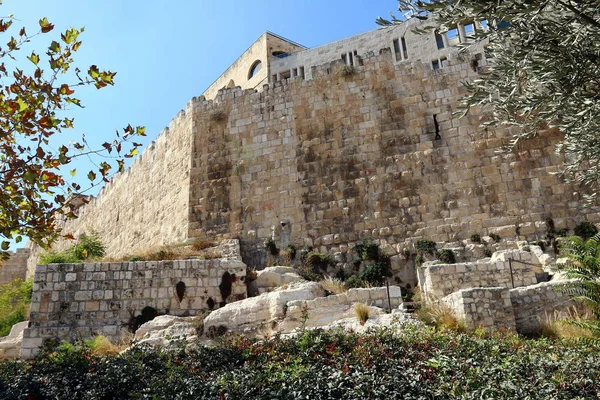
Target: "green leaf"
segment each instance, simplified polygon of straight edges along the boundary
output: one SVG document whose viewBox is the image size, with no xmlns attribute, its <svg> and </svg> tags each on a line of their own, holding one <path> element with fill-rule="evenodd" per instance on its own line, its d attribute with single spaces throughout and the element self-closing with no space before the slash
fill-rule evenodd
<svg viewBox="0 0 600 400">
<path fill-rule="evenodd" d="M 7 251 L 9 248 L 10 244 L 11 243 L 7 241 L 3 241 L 1 244 L 1 249 L 5 251 Z"/>
<path fill-rule="evenodd" d="M 32 53 L 28 58 L 33 64 L 38 65 L 39 61 L 40 60 L 38 55 L 36 55 L 33 51 Z"/>
<path fill-rule="evenodd" d="M 71 171 L 70 169 L 70 174 L 71 176 L 75 176 L 76 174 L 76 169 L 72 169 Z"/>
</svg>

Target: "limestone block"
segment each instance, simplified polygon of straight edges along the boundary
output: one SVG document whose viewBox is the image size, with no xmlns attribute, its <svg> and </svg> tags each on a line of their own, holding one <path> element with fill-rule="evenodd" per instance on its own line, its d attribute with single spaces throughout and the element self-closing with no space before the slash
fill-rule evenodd
<svg viewBox="0 0 600 400">
<path fill-rule="evenodd" d="M 257 272 L 257 279 L 254 281 L 259 290 L 264 289 L 276 288 L 277 287 L 294 282 L 304 281 L 304 279 L 297 274 L 295 269 L 291 267 L 277 266 L 269 267 Z"/>
<path fill-rule="evenodd" d="M 28 327 L 29 321 L 25 321 L 16 324 L 12 326 L 11 330 L 8 336 L 0 337 L 0 359 L 14 359 L 19 357 L 21 349 L 21 345 L 23 340 L 23 334 L 24 330 Z"/>
<path fill-rule="evenodd" d="M 239 331 L 250 328 L 254 329 L 273 321 L 283 317 L 288 307 L 289 302 L 301 300 L 311 300 L 318 297 L 322 297 L 326 294 L 320 284 L 313 282 L 298 282 L 289 284 L 288 288 L 262 294 L 258 296 L 231 303 L 213 312 L 205 318 L 204 322 L 205 330 L 212 326 L 225 326 L 231 331 Z"/>
<path fill-rule="evenodd" d="M 196 317 L 180 317 L 168 315 L 163 315 L 155 318 L 139 327 L 135 334 L 134 340 L 138 345 L 143 343 L 163 346 L 173 339 L 182 338 L 190 340 L 197 335 L 197 329 L 201 322 Z"/>
</svg>

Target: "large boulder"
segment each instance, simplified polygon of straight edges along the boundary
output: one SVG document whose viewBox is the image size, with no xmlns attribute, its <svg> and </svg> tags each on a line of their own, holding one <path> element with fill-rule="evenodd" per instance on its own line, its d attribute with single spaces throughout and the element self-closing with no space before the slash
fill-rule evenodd
<svg viewBox="0 0 600 400">
<path fill-rule="evenodd" d="M 204 323 L 204 328 L 206 332 L 224 327 L 231 332 L 239 332 L 247 330 L 257 329 L 271 324 L 280 320 L 285 316 L 288 302 L 300 300 L 311 300 L 316 298 L 325 296 L 325 292 L 321 285 L 315 282 L 294 282 L 272 292 L 262 294 L 258 296 L 225 305 L 225 306 L 214 311 L 205 318 Z"/>
<path fill-rule="evenodd" d="M 0 359 L 14 359 L 19 357 L 19 355 L 23 338 L 23 331 L 28 327 L 29 321 L 25 321 L 16 324 L 12 326 L 11 330 L 8 336 L 4 337 L 0 337 Z"/>
<path fill-rule="evenodd" d="M 193 340 L 199 334 L 198 329 L 201 325 L 201 321 L 196 317 L 181 317 L 169 315 L 157 316 L 152 320 L 141 325 L 135 333 L 134 341 L 138 344 L 148 344 L 162 346 L 166 345 L 170 341 L 174 339 L 182 339 Z"/>
<path fill-rule="evenodd" d="M 259 293 L 263 293 L 275 290 L 273 289 L 292 283 L 305 281 L 302 277 L 297 274 L 295 269 L 291 267 L 281 266 L 272 266 L 274 267 L 269 267 L 257 272 L 257 277 L 254 283 Z"/>
</svg>

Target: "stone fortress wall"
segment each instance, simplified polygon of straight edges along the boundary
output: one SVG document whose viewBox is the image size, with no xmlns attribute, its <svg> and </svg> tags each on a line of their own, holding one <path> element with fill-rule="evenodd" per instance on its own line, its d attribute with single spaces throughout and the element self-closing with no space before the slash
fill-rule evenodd
<svg viewBox="0 0 600 400">
<path fill-rule="evenodd" d="M 556 174 L 562 161 L 553 147 L 562 138 L 558 132 L 543 132 L 543 136 L 524 141 L 513 151 L 502 152 L 514 133 L 513 128 L 478 128 L 487 115 L 477 108 L 461 119 L 454 115 L 465 92 L 462 81 L 477 77 L 484 53 L 453 55 L 436 71 L 429 60 L 399 61 L 389 42 L 389 36 L 383 48 L 359 54 L 361 61 L 349 75 L 339 73 L 344 64 L 337 54 L 337 61 L 310 67 L 310 80 L 298 76 L 265 85 L 262 92 L 237 88 L 221 90 L 214 101 L 196 97 L 126 173 L 115 178 L 92 203 L 81 207 L 79 219 L 66 222 L 65 229 L 78 235 L 92 228 L 102 233 L 111 256 L 119 256 L 155 245 L 198 237 L 218 238 L 235 236 L 240 238 L 244 260 L 252 267 L 265 264 L 264 238 L 274 237 L 279 247 L 308 245 L 334 253 L 339 261 L 351 260 L 350 247 L 358 241 L 373 239 L 400 252 L 412 238 L 423 237 L 436 241 L 453 241 L 467 238 L 473 233 L 532 238 L 546 234 L 546 218 L 552 218 L 556 228 L 572 227 L 585 216 L 594 223 L 600 220 L 597 208 L 582 209 L 581 189 L 562 182 Z M 405 40 L 410 52 L 413 45 L 407 29 Z M 378 38 L 387 31 L 376 31 L 370 34 Z"/>
<path fill-rule="evenodd" d="M 27 264 L 30 253 L 30 250 L 26 248 L 21 248 L 14 252 L 10 252 L 10 259 L 3 261 L 0 267 L 0 285 L 8 284 L 17 279 L 26 279 Z"/>
<path fill-rule="evenodd" d="M 97 197 L 77 209 L 78 219 L 68 220 L 63 224 L 64 231 L 77 236 L 94 231 L 98 232 L 107 249 L 107 255 L 114 257 L 124 256 L 132 252 L 188 239 L 189 180 L 190 176 L 192 117 L 189 104 L 187 110 L 182 110 L 172 122 L 158 136 L 133 163 L 127 170 L 114 176 L 111 182 L 104 186 Z M 33 276 L 39 255 L 42 251 L 40 247 L 32 245 L 32 256 L 28 261 L 27 277 Z M 56 244 L 56 249 L 61 250 L 73 244 L 69 241 L 63 241 Z"/>
</svg>

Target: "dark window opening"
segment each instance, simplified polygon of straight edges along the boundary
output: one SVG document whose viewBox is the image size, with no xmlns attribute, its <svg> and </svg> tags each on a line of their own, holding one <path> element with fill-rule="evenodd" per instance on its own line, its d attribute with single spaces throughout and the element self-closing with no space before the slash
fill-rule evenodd
<svg viewBox="0 0 600 400">
<path fill-rule="evenodd" d="M 299 74 L 302 79 L 305 79 L 305 70 L 303 66 L 299 68 Z"/>
<path fill-rule="evenodd" d="M 342 54 L 342 56 L 341 57 L 344 63 L 344 64 L 348 64 L 347 58 L 347 54 Z"/>
<path fill-rule="evenodd" d="M 404 58 L 404 59 L 408 59 L 408 56 L 407 45 L 404 37 L 402 37 L 401 40 L 402 47 Z"/>
<path fill-rule="evenodd" d="M 354 65 L 353 53 L 352 55 L 352 53 L 349 53 L 349 65 Z"/>
<path fill-rule="evenodd" d="M 248 79 L 250 79 L 256 75 L 262 68 L 262 63 L 260 60 L 256 60 L 251 67 L 248 75 Z"/>
<path fill-rule="evenodd" d="M 289 56 L 289 53 L 281 51 L 275 51 L 271 54 L 275 57 L 280 58 L 285 58 Z"/>
<path fill-rule="evenodd" d="M 280 78 L 283 79 L 287 79 L 291 77 L 291 71 L 289 70 L 285 71 L 280 73 Z"/>
<path fill-rule="evenodd" d="M 443 49 L 445 46 L 443 36 L 436 31 L 435 33 L 435 37 L 438 50 L 439 49 Z"/>
<path fill-rule="evenodd" d="M 433 60 L 432 63 L 432 67 L 434 71 L 437 70 L 441 69 L 440 68 L 439 60 Z"/>
</svg>

